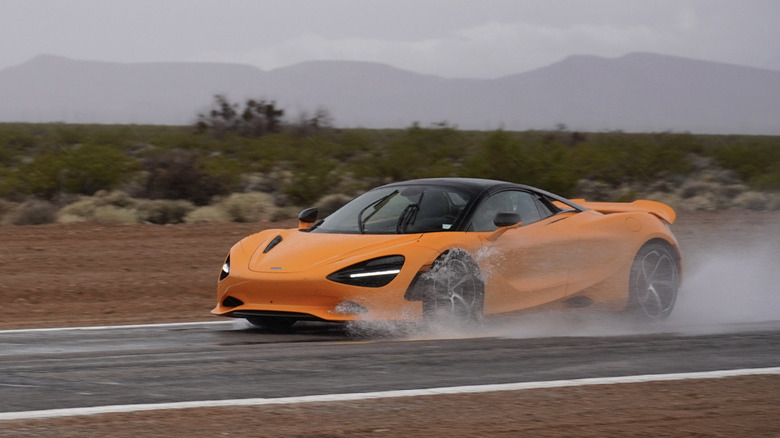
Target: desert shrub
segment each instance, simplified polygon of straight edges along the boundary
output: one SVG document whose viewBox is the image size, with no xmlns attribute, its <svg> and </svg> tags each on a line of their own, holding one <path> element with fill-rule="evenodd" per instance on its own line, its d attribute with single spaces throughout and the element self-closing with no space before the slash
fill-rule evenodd
<svg viewBox="0 0 780 438">
<path fill-rule="evenodd" d="M 58 221 L 66 223 L 90 220 L 93 218 L 95 211 L 99 205 L 94 198 L 89 197 L 85 197 L 61 208 L 58 214 Z"/>
<path fill-rule="evenodd" d="M 138 218 L 134 210 L 119 207 L 112 205 L 103 205 L 96 208 L 93 213 L 91 220 L 99 223 L 108 224 L 125 224 L 136 223 L 138 222 Z"/>
<path fill-rule="evenodd" d="M 299 207 L 291 206 L 276 208 L 273 212 L 268 219 L 271 221 L 279 221 L 297 218 L 301 210 Z"/>
<path fill-rule="evenodd" d="M 769 163 L 759 174 L 752 175 L 748 178 L 748 182 L 757 189 L 771 191 L 780 192 L 780 157 L 778 157 L 774 163 Z M 780 149 L 780 145 L 778 145 L 778 149 Z"/>
<path fill-rule="evenodd" d="M 3 125 L 3 129 L 0 132 L 0 146 L 9 151 L 16 152 L 23 152 L 32 150 L 39 146 L 41 136 L 38 128 L 34 125 L 25 124 L 23 125 Z"/>
<path fill-rule="evenodd" d="M 216 150 L 225 156 L 236 160 L 241 163 L 245 172 L 269 172 L 282 161 L 291 156 L 296 159 L 310 158 L 312 157 L 304 157 L 297 146 L 300 140 L 281 134 L 273 134 L 256 138 L 234 137 L 214 145 L 211 150 Z"/>
<path fill-rule="evenodd" d="M 298 167 L 292 171 L 291 180 L 283 189 L 283 193 L 288 196 L 289 200 L 296 205 L 310 205 L 323 196 L 331 192 L 339 183 L 340 177 L 337 171 L 339 166 L 334 162 L 322 160 L 320 161 L 311 160 L 306 162 L 300 163 Z"/>
<path fill-rule="evenodd" d="M 7 148 L 0 145 L 0 167 L 6 168 L 14 159 L 15 155 L 12 151 Z"/>
<path fill-rule="evenodd" d="M 652 192 L 671 193 L 677 190 L 677 184 L 674 184 L 673 182 L 666 179 L 662 179 L 654 182 L 648 186 L 647 191 Z"/>
<path fill-rule="evenodd" d="M 691 197 L 705 195 L 710 193 L 714 193 L 719 189 L 719 185 L 715 183 L 701 180 L 697 180 L 693 179 L 685 182 L 680 189 L 680 196 L 684 199 L 693 198 Z"/>
<path fill-rule="evenodd" d="M 644 199 L 656 201 L 666 204 L 673 208 L 673 209 L 681 211 L 685 210 L 686 201 L 685 203 L 677 194 L 668 192 L 653 192 L 641 197 Z"/>
<path fill-rule="evenodd" d="M 276 207 L 275 207 L 272 197 L 268 194 L 256 192 L 233 194 L 218 203 L 218 207 L 225 211 L 230 219 L 235 222 L 255 222 L 269 219 Z"/>
<path fill-rule="evenodd" d="M 507 180 L 534 185 L 569 197 L 584 191 L 576 182 L 584 180 L 606 184 L 612 201 L 621 195 L 619 188 L 627 185 L 638 195 L 661 192 L 696 200 L 700 208 L 732 201 L 747 190 L 780 192 L 780 136 L 715 136 L 667 133 L 631 134 L 619 132 L 581 133 L 533 131 L 521 132 L 462 131 L 445 123 L 427 127 L 377 130 L 359 129 L 284 130 L 256 137 L 244 137 L 238 131 L 219 136 L 198 134 L 190 127 L 35 124 L 0 124 L 0 198 L 21 204 L 31 196 L 64 205 L 75 195 L 97 195 L 102 190 L 123 189 L 128 195 L 125 205 L 118 201 L 100 204 L 133 210 L 138 199 L 185 200 L 202 207 L 213 202 L 211 198 L 224 198 L 231 192 L 265 192 L 271 194 L 277 207 L 270 216 L 284 215 L 279 206 L 312 206 L 331 193 L 354 194 L 374 186 L 401 179 L 441 176 L 469 176 Z M 153 221 L 175 220 L 181 214 L 158 207 L 146 213 Z M 60 215 L 60 221 L 94 216 L 95 204 L 90 212 Z M 679 189 L 694 171 L 698 172 L 680 193 Z"/>
<path fill-rule="evenodd" d="M 733 205 L 738 208 L 742 208 L 755 211 L 763 211 L 771 209 L 770 203 L 771 199 L 768 194 L 757 192 L 749 191 L 741 194 L 733 200 Z"/>
<path fill-rule="evenodd" d="M 319 217 L 323 219 L 344 205 L 352 199 L 350 196 L 342 194 L 330 194 L 332 195 L 327 195 L 319 199 L 314 205 L 319 211 Z"/>
<path fill-rule="evenodd" d="M 30 200 L 17 207 L 14 211 L 10 213 L 10 221 L 15 225 L 38 225 L 56 222 L 58 207 L 52 203 L 41 200 Z"/>
<path fill-rule="evenodd" d="M 19 166 L 16 178 L 18 191 L 46 199 L 52 199 L 57 193 L 61 192 L 91 195 L 99 190 L 109 190 L 115 187 L 136 169 L 136 162 L 114 147 L 100 145 L 77 145 L 75 146 L 47 150 L 37 154 L 30 161 Z"/>
<path fill-rule="evenodd" d="M 83 222 L 87 221 L 88 219 L 84 217 L 58 212 L 56 222 L 66 224 L 72 223 Z"/>
<path fill-rule="evenodd" d="M 98 191 L 93 198 L 99 205 L 111 205 L 124 208 L 133 208 L 137 205 L 138 201 L 130 196 L 128 193 L 121 191 Z"/>
<path fill-rule="evenodd" d="M 697 195 L 690 198 L 686 199 L 682 205 L 682 209 L 689 211 L 714 211 L 720 209 L 720 203 L 715 195 L 711 194 L 706 194 L 702 195 Z"/>
<path fill-rule="evenodd" d="M 714 149 L 712 153 L 719 165 L 724 168 L 734 170 L 745 181 L 753 187 L 763 190 L 780 190 L 780 140 L 780 136 L 748 140 L 735 140 L 731 143 Z"/>
<path fill-rule="evenodd" d="M 730 199 L 734 199 L 748 190 L 747 186 L 743 184 L 726 184 L 721 186 L 719 190 L 722 195 Z"/>
<path fill-rule="evenodd" d="M 208 173 L 201 159 L 197 153 L 183 150 L 171 150 L 158 153 L 143 160 L 143 167 L 146 171 L 148 177 L 138 193 L 133 194 L 138 197 L 154 199 L 182 199 L 190 201 L 197 205 L 207 205 L 213 196 L 228 193 L 228 187 L 222 180 Z"/>
<path fill-rule="evenodd" d="M 622 187 L 618 192 L 618 196 L 613 200 L 616 202 L 631 202 L 637 200 L 640 196 L 634 191 L 627 187 Z"/>
<path fill-rule="evenodd" d="M 571 195 L 581 174 L 577 165 L 572 163 L 569 149 L 561 143 L 557 141 L 543 143 L 537 142 L 525 142 L 521 144 L 520 155 L 521 159 L 520 166 L 520 182 L 539 187 L 566 196 Z"/>
<path fill-rule="evenodd" d="M 676 137 L 613 133 L 590 135 L 587 141 L 580 143 L 569 152 L 566 157 L 571 169 L 577 172 L 579 176 L 602 181 L 614 186 L 626 183 L 631 184 L 646 184 L 671 175 L 686 175 L 696 170 L 688 157 L 688 151 L 696 146 L 687 144 L 687 137 Z"/>
<path fill-rule="evenodd" d="M 701 154 L 705 147 L 699 137 L 689 133 L 677 133 L 673 134 L 667 133 L 654 135 L 655 142 L 660 145 L 663 149 L 681 152 L 687 154 L 691 153 L 696 154 Z"/>
<path fill-rule="evenodd" d="M 22 186 L 18 181 L 18 173 L 15 169 L 11 169 L 0 163 L 0 197 L 10 200 L 19 200 L 25 198 L 22 194 Z"/>
<path fill-rule="evenodd" d="M 14 176 L 14 187 L 7 187 L 7 191 L 11 193 L 15 192 L 27 195 L 33 195 L 46 199 L 50 199 L 57 193 L 64 189 L 61 178 L 61 176 L 67 168 L 67 164 L 64 155 L 56 151 L 49 151 L 36 155 L 33 159 L 18 166 L 18 170 Z"/>
<path fill-rule="evenodd" d="M 467 165 L 470 176 L 497 179 L 515 182 L 519 182 L 519 175 L 522 164 L 521 160 L 520 141 L 504 131 L 497 131 L 488 136 L 477 153 L 473 155 Z"/>
<path fill-rule="evenodd" d="M 89 131 L 86 126 L 80 125 L 57 125 L 54 129 L 55 139 L 58 143 L 66 145 L 72 145 L 84 143 L 89 139 Z"/>
<path fill-rule="evenodd" d="M 219 206 L 213 205 L 196 208 L 188 213 L 182 220 L 186 223 L 215 222 L 230 222 L 233 220 L 228 213 L 224 209 Z"/>
<path fill-rule="evenodd" d="M 0 199 L 0 224 L 4 223 L 6 216 L 15 210 L 18 206 L 17 204 L 6 200 Z"/>
<path fill-rule="evenodd" d="M 589 201 L 610 201 L 614 196 L 612 187 L 608 184 L 601 181 L 596 181 L 588 179 L 581 179 L 577 184 L 574 190 L 574 196 L 578 198 L 583 198 Z"/>
<path fill-rule="evenodd" d="M 195 126 L 199 133 L 210 133 L 219 138 L 223 137 L 228 133 L 233 133 L 243 136 L 256 137 L 280 131 L 284 125 L 282 119 L 284 111 L 276 106 L 275 102 L 271 101 L 248 99 L 243 108 L 239 108 L 239 104 L 230 102 L 224 95 L 215 95 L 212 109 L 207 113 L 198 115 L 198 120 Z"/>
<path fill-rule="evenodd" d="M 100 190 L 110 190 L 117 186 L 127 175 L 137 169 L 137 162 L 127 156 L 120 150 L 112 146 L 87 144 L 73 149 L 66 159 L 66 168 L 63 178 L 64 190 L 70 193 L 92 194 Z"/>
<path fill-rule="evenodd" d="M 432 176 L 453 176 L 457 174 L 458 167 L 464 160 L 466 145 L 465 137 L 455 128 L 444 123 L 428 128 L 423 128 L 416 124 L 402 132 L 400 136 L 390 139 L 389 143 L 356 167 L 356 174 L 384 180 L 394 181 Z"/>
<path fill-rule="evenodd" d="M 65 223 L 83 221 L 92 221 L 110 223 L 124 223 L 137 222 L 137 217 L 135 209 L 139 201 L 130 197 L 127 193 L 120 191 L 106 192 L 108 191 L 101 191 L 92 196 L 83 196 L 77 200 L 61 208 L 58 214 L 58 221 Z"/>
<path fill-rule="evenodd" d="M 503 131 L 496 131 L 488 136 L 477 151 L 466 164 L 468 176 L 496 179 L 532 185 L 567 196 L 571 195 L 574 191 L 580 174 L 574 171 L 576 167 L 571 165 L 568 157 L 569 151 L 564 145 L 554 139 L 522 138 Z"/>
<path fill-rule="evenodd" d="M 341 131 L 339 138 L 333 142 L 340 148 L 336 151 L 335 158 L 342 161 L 346 161 L 360 154 L 360 153 L 372 150 L 374 145 L 370 136 L 368 136 L 365 132 L 357 130 L 348 130 L 346 131 Z"/>
<path fill-rule="evenodd" d="M 122 192 L 100 192 L 96 196 L 88 197 L 83 197 L 76 201 L 63 207 L 59 212 L 57 221 L 65 223 L 83 221 L 92 221 L 102 223 L 124 223 L 146 222 L 158 224 L 179 223 L 183 222 L 185 216 L 195 208 L 192 203 L 182 200 L 140 200 L 132 198 L 127 194 Z"/>
<path fill-rule="evenodd" d="M 769 196 L 770 196 L 768 206 L 767 204 L 767 209 L 771 211 L 776 211 L 780 210 L 780 193 L 770 193 Z"/>
<path fill-rule="evenodd" d="M 253 172 L 251 173 L 245 173 L 241 175 L 240 184 L 241 192 L 248 192 L 257 191 L 266 193 L 271 192 L 278 191 L 283 185 L 281 181 L 266 174 Z"/>
<path fill-rule="evenodd" d="M 190 202 L 185 200 L 145 200 L 139 202 L 136 208 L 136 217 L 142 222 L 147 222 L 155 224 L 172 224 L 184 222 L 186 216 L 195 209 L 194 205 Z"/>
<path fill-rule="evenodd" d="M 246 163 L 220 154 L 212 154 L 206 159 L 202 160 L 203 164 L 203 170 L 221 185 L 228 191 L 236 191 L 240 189 L 242 180 L 241 175 L 250 168 L 244 164 Z"/>
</svg>

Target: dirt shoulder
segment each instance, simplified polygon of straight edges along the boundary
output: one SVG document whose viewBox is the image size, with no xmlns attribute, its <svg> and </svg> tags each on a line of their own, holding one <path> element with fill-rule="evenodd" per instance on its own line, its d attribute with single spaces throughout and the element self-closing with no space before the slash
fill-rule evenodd
<svg viewBox="0 0 780 438">
<path fill-rule="evenodd" d="M 0 423 L 0 437 L 96 437 L 135 438 L 140 435 L 196 437 L 239 436 L 272 437 L 462 437 L 673 437 L 780 437 L 780 375 L 722 379 L 597 386 L 461 395 L 447 395 L 381 399 L 358 402 L 318 403 L 272 406 L 208 409 L 191 409 L 102 415 L 43 420 L 10 421 Z"/>
<path fill-rule="evenodd" d="M 290 222 L 278 224 L 210 224 L 163 226 L 155 225 L 103 225 L 87 223 L 57 224 L 34 226 L 0 226 L 0 276 L 2 283 L 3 316 L 0 329 L 65 326 L 215 320 L 209 312 L 216 298 L 216 282 L 219 269 L 230 247 L 241 238 L 258 230 L 275 226 L 294 227 Z"/>
</svg>

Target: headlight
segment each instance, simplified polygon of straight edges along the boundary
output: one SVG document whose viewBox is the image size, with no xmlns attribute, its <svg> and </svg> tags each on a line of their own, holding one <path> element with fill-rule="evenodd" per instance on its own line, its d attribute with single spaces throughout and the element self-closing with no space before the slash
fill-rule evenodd
<svg viewBox="0 0 780 438">
<path fill-rule="evenodd" d="M 224 279 L 229 275 L 230 271 L 230 257 L 228 256 L 222 267 L 219 278 L 220 281 Z"/>
<path fill-rule="evenodd" d="M 353 265 L 335 272 L 325 277 L 329 280 L 336 282 L 355 286 L 370 287 L 381 287 L 390 283 L 400 272 L 405 260 L 403 256 L 397 255 L 373 259 Z"/>
</svg>

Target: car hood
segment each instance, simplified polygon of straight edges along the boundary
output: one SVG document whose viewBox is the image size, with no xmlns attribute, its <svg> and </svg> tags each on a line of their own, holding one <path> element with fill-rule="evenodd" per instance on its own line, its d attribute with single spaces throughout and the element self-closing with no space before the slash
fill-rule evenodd
<svg viewBox="0 0 780 438">
<path fill-rule="evenodd" d="M 270 233 L 266 238 L 259 241 L 250 258 L 249 269 L 256 272 L 267 272 L 294 273 L 346 260 L 351 264 L 362 261 L 369 257 L 393 254 L 391 249 L 419 240 L 422 234 L 390 235 L 310 233 L 296 230 L 285 230 L 278 233 Z M 282 238 L 273 248 L 265 252 L 269 245 L 277 238 Z M 382 250 L 382 254 L 371 254 Z"/>
</svg>

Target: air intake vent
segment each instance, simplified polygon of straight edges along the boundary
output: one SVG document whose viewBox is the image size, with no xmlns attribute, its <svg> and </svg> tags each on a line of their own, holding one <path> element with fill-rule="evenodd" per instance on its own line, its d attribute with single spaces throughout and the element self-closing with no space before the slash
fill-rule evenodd
<svg viewBox="0 0 780 438">
<path fill-rule="evenodd" d="M 264 254 L 267 253 L 280 243 L 282 242 L 283 238 L 279 235 L 277 235 L 266 247 L 263 252 Z"/>
<path fill-rule="evenodd" d="M 227 307 L 236 307 L 244 304 L 244 302 L 236 298 L 231 296 L 228 296 L 222 300 L 222 306 Z"/>
</svg>

